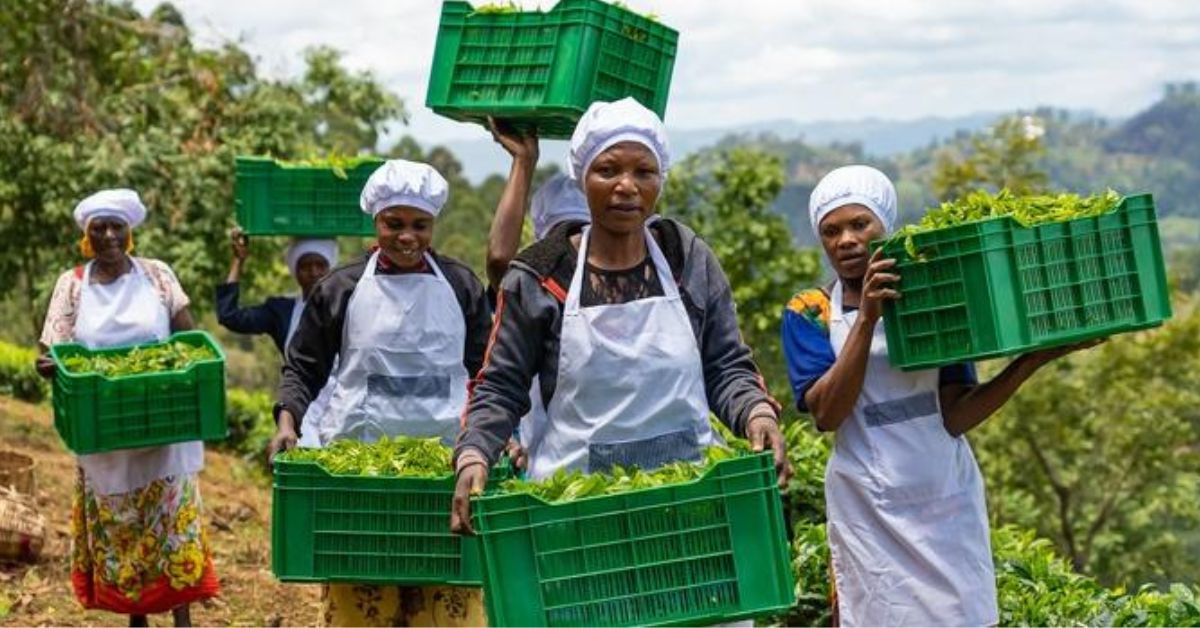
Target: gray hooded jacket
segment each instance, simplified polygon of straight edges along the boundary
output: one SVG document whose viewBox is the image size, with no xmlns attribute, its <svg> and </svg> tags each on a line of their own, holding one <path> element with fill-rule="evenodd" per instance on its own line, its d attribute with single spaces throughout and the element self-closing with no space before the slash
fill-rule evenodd
<svg viewBox="0 0 1200 628">
<path fill-rule="evenodd" d="M 472 383 L 455 457 L 468 448 L 477 450 L 493 465 L 520 421 L 530 408 L 529 391 L 534 374 L 539 376 L 541 398 L 548 408 L 556 390 L 563 305 L 578 256 L 569 238 L 582 230 L 582 222 L 564 222 L 553 228 L 545 238 L 521 252 L 510 266 L 497 297 L 494 326 L 482 369 Z M 702 359 L 706 393 L 710 410 L 737 434 L 742 436 L 752 408 L 765 401 L 778 411 L 779 405 L 768 395 L 750 349 L 741 340 L 730 285 L 711 249 L 689 228 L 671 219 L 656 220 L 650 229 L 662 249 L 685 304 Z"/>
</svg>

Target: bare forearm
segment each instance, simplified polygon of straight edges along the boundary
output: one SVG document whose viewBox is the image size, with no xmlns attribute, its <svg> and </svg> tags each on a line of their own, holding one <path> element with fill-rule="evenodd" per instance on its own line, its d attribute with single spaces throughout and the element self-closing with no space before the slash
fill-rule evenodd
<svg viewBox="0 0 1200 628">
<path fill-rule="evenodd" d="M 815 383 L 805 394 L 805 401 L 821 431 L 836 431 L 853 410 L 862 391 L 874 330 L 874 325 L 859 318 L 854 324 L 845 343 L 832 368 Z"/>
<path fill-rule="evenodd" d="M 943 407 L 943 419 L 946 430 L 953 436 L 960 436 L 980 424 L 1002 407 L 1016 392 L 1022 384 L 1032 376 L 1042 364 L 1027 356 L 1022 356 L 1013 361 L 997 376 L 983 384 L 973 387 L 947 407 Z"/>
<path fill-rule="evenodd" d="M 230 268 L 227 278 L 226 283 L 238 283 L 240 280 L 240 276 L 242 269 L 243 261 L 235 258 Z"/>
<path fill-rule="evenodd" d="M 487 260 L 488 279 L 492 286 L 498 286 L 509 263 L 515 256 L 519 246 L 524 216 L 536 163 L 526 159 L 514 159 L 507 182 L 497 207 L 489 234 L 489 242 Z"/>
</svg>

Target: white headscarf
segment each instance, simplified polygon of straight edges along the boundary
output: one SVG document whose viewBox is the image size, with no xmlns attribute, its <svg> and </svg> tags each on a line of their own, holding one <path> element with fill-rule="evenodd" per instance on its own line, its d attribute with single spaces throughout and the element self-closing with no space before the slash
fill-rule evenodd
<svg viewBox="0 0 1200 628">
<path fill-rule="evenodd" d="M 338 259 L 336 241 L 331 239 L 300 239 L 292 243 L 285 252 L 285 260 L 291 274 L 295 277 L 300 259 L 306 254 L 316 254 L 325 259 L 331 268 L 336 266 Z"/>
<path fill-rule="evenodd" d="M 590 222 L 591 218 L 586 200 L 580 189 L 567 175 L 559 173 L 547 180 L 534 194 L 531 203 L 531 214 L 535 239 L 542 240 L 548 231 L 556 225 L 567 220 L 579 220 Z"/>
<path fill-rule="evenodd" d="M 825 175 L 814 189 L 810 197 L 809 212 L 813 232 L 820 238 L 819 224 L 830 213 L 849 204 L 860 204 L 866 207 L 878 217 L 889 234 L 894 229 L 897 218 L 897 195 L 893 184 L 885 174 L 873 167 L 862 165 L 851 165 L 838 168 Z"/>
<path fill-rule="evenodd" d="M 433 168 L 427 164 L 398 159 L 393 159 L 385 162 L 371 174 L 364 186 L 360 199 L 360 206 L 365 213 L 375 216 L 382 210 L 398 206 L 412 207 L 427 212 L 436 218 L 447 201 L 449 191 L 447 181 Z"/>
<path fill-rule="evenodd" d="M 569 158 L 572 178 L 581 186 L 584 176 L 591 164 L 602 152 L 620 142 L 635 142 L 644 146 L 654 154 L 664 179 L 671 164 L 665 127 L 659 116 L 631 97 L 613 102 L 594 102 L 579 120 L 571 138 Z"/>
<path fill-rule="evenodd" d="M 119 188 L 102 190 L 91 195 L 79 202 L 73 212 L 74 218 L 80 229 L 86 229 L 88 222 L 94 218 L 101 217 L 108 217 L 117 218 L 123 221 L 131 228 L 139 226 L 145 219 L 147 210 L 136 192 L 130 189 Z"/>
</svg>

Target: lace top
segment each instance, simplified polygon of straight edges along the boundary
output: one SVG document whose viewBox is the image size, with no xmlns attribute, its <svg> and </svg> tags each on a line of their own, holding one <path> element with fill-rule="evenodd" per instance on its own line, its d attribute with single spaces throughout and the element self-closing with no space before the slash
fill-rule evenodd
<svg viewBox="0 0 1200 628">
<path fill-rule="evenodd" d="M 664 296 L 664 291 L 652 260 L 648 255 L 637 265 L 629 269 L 613 270 L 605 270 L 587 263 L 584 273 L 580 302 L 581 307 L 621 304 L 651 297 Z"/>
</svg>

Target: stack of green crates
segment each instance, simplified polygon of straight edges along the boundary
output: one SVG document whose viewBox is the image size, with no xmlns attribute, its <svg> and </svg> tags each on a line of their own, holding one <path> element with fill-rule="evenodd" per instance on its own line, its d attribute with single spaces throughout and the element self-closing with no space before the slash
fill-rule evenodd
<svg viewBox="0 0 1200 628">
<path fill-rule="evenodd" d="M 998 217 L 916 234 L 913 241 L 922 259 L 912 259 L 901 239 L 884 243 L 884 256 L 896 258 L 902 298 L 885 304 L 884 321 L 891 364 L 903 370 L 929 369 L 960 362 L 1006 356 L 1158 326 L 1171 317 L 1171 306 L 1153 199 L 1149 194 L 1125 197 L 1115 209 L 1103 215 L 1028 227 L 1009 217 Z"/>
<path fill-rule="evenodd" d="M 342 171 L 329 166 L 294 166 L 270 158 L 238 157 L 235 162 L 235 203 L 238 224 L 247 235 L 262 236 L 328 237 L 333 236 L 370 236 L 375 234 L 372 217 L 361 210 L 360 196 L 367 179 L 383 162 L 379 160 L 364 161 Z"/>
<path fill-rule="evenodd" d="M 789 608 L 794 602 L 793 577 L 790 566 L 785 526 L 772 455 L 765 453 L 722 461 L 691 482 L 552 504 L 528 494 L 493 494 L 472 500 L 483 554 L 485 603 L 491 626 L 624 626 L 669 624 L 702 625 L 767 615 Z"/>
<path fill-rule="evenodd" d="M 631 96 L 663 117 L 665 112 L 679 33 L 651 19 L 602 0 L 560 0 L 550 11 L 478 12 L 467 2 L 451 0 L 444 2 L 425 105 L 437 113 L 455 120 L 485 123 L 487 115 L 509 121 L 522 131 L 536 130 L 541 138 L 568 138 L 581 116 L 594 101 L 613 101 Z"/>
<path fill-rule="evenodd" d="M 453 474 L 433 479 L 331 474 L 314 461 L 274 461 L 274 480 L 272 513 L 272 570 L 279 580 L 289 582 L 352 583 L 407 585 L 440 584 L 480 587 L 482 579 L 478 539 L 450 533 L 450 512 L 455 483 Z M 507 477 L 507 462 L 494 468 L 489 487 Z"/>
<path fill-rule="evenodd" d="M 92 350 L 75 343 L 53 345 L 50 351 L 57 368 L 53 386 L 52 400 L 56 429 L 68 447 L 77 454 L 87 454 L 199 440 L 212 441 L 225 439 L 228 431 L 225 407 L 225 356 L 220 347 L 208 333 L 199 330 L 176 333 L 165 341 L 208 347 L 216 354 L 217 358 L 194 362 L 183 370 L 110 377 L 94 373 L 72 373 L 64 367 L 64 360 L 76 356 L 110 355 L 128 352 L 133 347 L 120 347 Z M 148 343 L 140 346 L 152 346 L 163 343 Z"/>
</svg>

